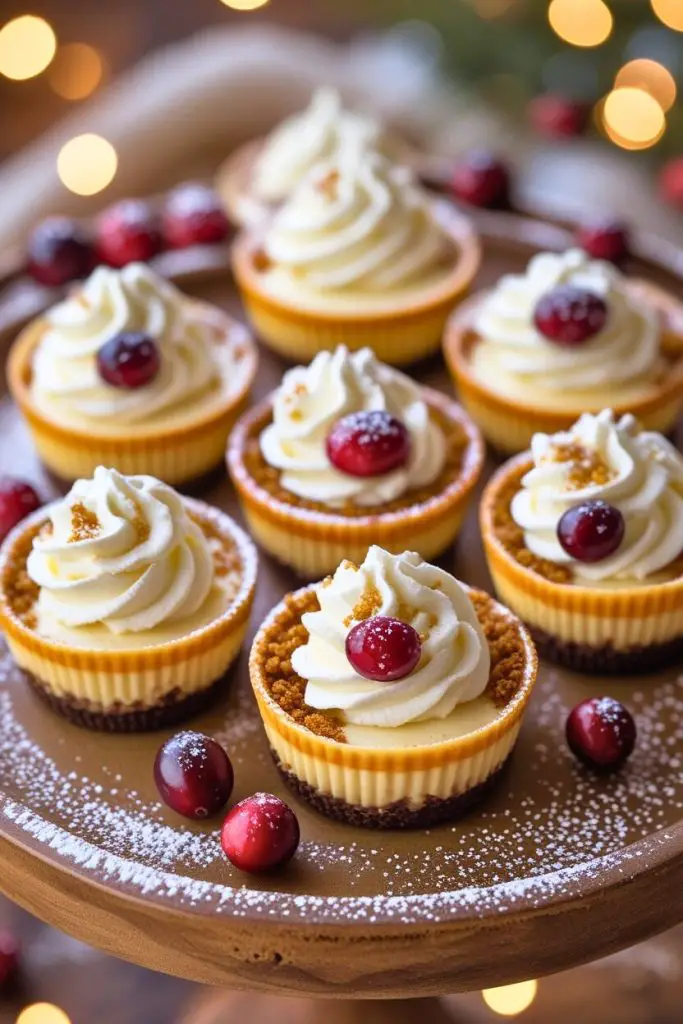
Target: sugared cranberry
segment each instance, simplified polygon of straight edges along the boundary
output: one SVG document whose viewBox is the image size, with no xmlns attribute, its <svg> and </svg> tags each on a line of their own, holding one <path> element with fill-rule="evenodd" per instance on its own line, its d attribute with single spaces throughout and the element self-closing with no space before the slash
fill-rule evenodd
<svg viewBox="0 0 683 1024">
<path fill-rule="evenodd" d="M 217 195 L 211 188 L 197 184 L 186 184 L 178 188 L 168 197 L 163 218 L 163 228 L 165 243 L 172 248 L 183 248 L 194 245 L 216 244 L 225 240 L 230 232 L 230 224 Z"/>
<path fill-rule="evenodd" d="M 96 261 L 94 249 L 86 233 L 78 223 L 66 217 L 51 217 L 42 222 L 34 231 L 29 241 L 28 262 L 28 272 L 41 284 L 52 287 L 59 287 L 71 281 L 86 277 L 94 268 Z"/>
<path fill-rule="evenodd" d="M 421 640 L 413 626 L 399 619 L 388 616 L 374 616 L 359 623 L 350 630 L 345 640 L 345 649 L 348 660 L 358 674 L 375 681 L 390 682 L 403 678 L 412 672 L 420 660 L 421 652 Z"/>
<path fill-rule="evenodd" d="M 155 783 L 164 802 L 179 814 L 192 819 L 203 819 L 215 814 L 225 806 L 232 792 L 234 780 L 233 769 L 229 758 L 222 746 L 213 739 L 201 733 L 190 731 L 184 731 L 172 737 L 163 744 L 157 755 L 154 766 Z"/>
<path fill-rule="evenodd" d="M 499 208 L 508 206 L 510 197 L 510 173 L 505 163 L 490 152 L 483 150 L 477 150 L 468 154 L 463 161 L 456 166 L 451 179 L 451 190 L 457 198 L 476 207 L 491 208 Z"/>
<path fill-rule="evenodd" d="M 0 932 L 0 990 L 10 985 L 17 975 L 20 962 L 20 946 L 16 939 L 8 932 Z"/>
<path fill-rule="evenodd" d="M 372 410 L 349 414 L 338 421 L 332 428 L 327 439 L 327 454 L 333 465 L 342 472 L 352 476 L 365 477 L 386 474 L 406 463 L 410 453 L 410 436 L 404 424 L 384 410 Z"/>
<path fill-rule="evenodd" d="M 604 771 L 616 769 L 626 761 L 635 746 L 637 731 L 633 717 L 626 707 L 611 697 L 589 698 L 580 703 L 571 711 L 566 724 L 566 737 L 568 745 L 576 757 L 593 769 Z"/>
<path fill-rule="evenodd" d="M 266 793 L 258 793 L 237 804 L 228 814 L 223 825 L 221 835 L 221 845 L 226 856 L 235 867 L 249 873 L 263 873 L 284 865 L 293 857 L 299 845 L 300 833 L 298 821 L 293 811 L 279 797 Z"/>
<path fill-rule="evenodd" d="M 629 231 L 625 224 L 617 220 L 609 218 L 607 219 L 584 223 L 577 228 L 576 235 L 576 241 L 581 248 L 595 259 L 604 260 L 618 264 L 628 256 L 630 247 Z"/>
<path fill-rule="evenodd" d="M 574 137 L 583 133 L 586 128 L 590 112 L 590 105 L 553 93 L 546 93 L 535 98 L 529 103 L 528 112 L 531 122 L 538 132 L 549 137 Z"/>
<path fill-rule="evenodd" d="M 593 500 L 579 504 L 568 509 L 560 518 L 557 529 L 558 539 L 565 552 L 578 561 L 586 563 L 593 563 L 603 560 L 617 551 L 624 537 L 625 527 L 624 519 L 620 510 L 601 500 Z"/>
<path fill-rule="evenodd" d="M 104 212 L 98 222 L 98 252 L 102 261 L 114 267 L 122 267 L 129 263 L 138 261 L 146 262 L 159 253 L 162 248 L 162 239 L 159 219 L 150 205 L 142 200 L 123 200 Z"/>
<path fill-rule="evenodd" d="M 558 345 L 567 346 L 580 345 L 596 335 L 604 328 L 607 321 L 608 311 L 606 303 L 600 296 L 585 289 L 572 285 L 559 285 L 541 297 L 534 311 L 534 322 L 537 329 L 548 340 Z"/>
<path fill-rule="evenodd" d="M 160 361 L 158 349 L 153 339 L 143 333 L 133 332 L 124 332 L 107 341 L 100 349 L 97 356 L 98 371 L 103 380 L 110 385 L 117 388 L 133 390 L 151 383 L 159 371 Z"/>
<path fill-rule="evenodd" d="M 0 479 L 0 541 L 2 541 L 15 526 L 28 515 L 41 507 L 42 503 L 34 489 L 27 482 L 3 475 Z"/>
</svg>

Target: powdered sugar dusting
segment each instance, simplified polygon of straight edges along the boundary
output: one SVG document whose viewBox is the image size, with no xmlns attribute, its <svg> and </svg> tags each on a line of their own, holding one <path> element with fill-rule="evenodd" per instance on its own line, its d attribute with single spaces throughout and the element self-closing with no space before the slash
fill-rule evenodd
<svg viewBox="0 0 683 1024">
<path fill-rule="evenodd" d="M 573 895 L 579 886 L 604 883 L 606 871 L 621 879 L 638 872 L 645 856 L 663 855 L 683 829 L 683 723 L 678 713 L 683 697 L 683 680 L 672 674 L 661 681 L 605 686 L 604 691 L 622 699 L 635 714 L 640 742 L 625 770 L 611 778 L 596 778 L 574 761 L 561 736 L 570 705 L 590 694 L 585 683 L 545 668 L 511 769 L 483 811 L 453 825 L 411 835 L 356 830 L 327 821 L 288 798 L 301 820 L 302 840 L 295 871 L 284 871 L 263 882 L 237 873 L 222 856 L 218 834 L 221 818 L 195 825 L 171 814 L 157 800 L 149 780 L 137 778 L 149 748 L 149 771 L 161 737 L 135 740 L 145 746 L 133 771 L 124 738 L 82 739 L 101 748 L 101 758 L 81 758 L 80 734 L 39 708 L 40 729 L 32 728 L 37 710 L 8 654 L 0 653 L 0 805 L 2 831 L 86 875 L 129 893 L 200 912 L 322 922 L 339 920 L 412 922 L 504 912 L 523 901 L 536 907 Z M 285 795 L 270 760 L 244 671 L 225 713 L 211 718 L 211 731 L 227 747 L 241 780 L 235 799 L 264 788 Z M 31 737 L 24 726 L 31 717 Z"/>
</svg>

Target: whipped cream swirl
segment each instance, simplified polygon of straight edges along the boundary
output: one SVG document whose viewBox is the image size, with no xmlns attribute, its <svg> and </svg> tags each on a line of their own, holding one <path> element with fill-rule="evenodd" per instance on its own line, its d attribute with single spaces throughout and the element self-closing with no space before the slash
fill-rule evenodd
<svg viewBox="0 0 683 1024">
<path fill-rule="evenodd" d="M 260 435 L 261 450 L 266 463 L 281 471 L 281 484 L 290 492 L 302 498 L 337 508 L 350 500 L 361 506 L 374 506 L 397 499 L 409 490 L 431 484 L 440 474 L 446 458 L 446 441 L 443 431 L 433 419 L 417 385 L 408 377 L 378 361 L 368 348 L 352 353 L 341 345 L 333 352 L 320 352 L 308 367 L 296 367 L 288 371 L 276 393 L 273 406 L 273 421 Z M 336 421 L 347 415 L 362 410 L 385 410 L 404 424 L 410 436 L 410 454 L 407 464 L 379 477 L 356 477 L 345 474 L 332 465 L 326 452 L 326 439 Z"/>
<path fill-rule="evenodd" d="M 79 290 L 45 314 L 46 328 L 34 354 L 32 390 L 37 404 L 49 404 L 57 416 L 61 411 L 68 419 L 73 412 L 92 422 L 112 420 L 122 424 L 143 423 L 179 404 L 198 400 L 220 381 L 215 339 L 216 326 L 207 319 L 192 318 L 188 300 L 175 288 L 143 264 L 130 264 L 121 270 L 99 267 Z M 135 390 L 117 389 L 103 381 L 97 370 L 97 353 L 106 342 L 121 332 L 144 332 L 157 344 L 160 358 L 160 370 L 150 384 Z"/>
<path fill-rule="evenodd" d="M 265 235 L 264 250 L 275 268 L 291 277 L 293 287 L 325 291 L 348 289 L 366 290 L 375 293 L 422 282 L 435 274 L 449 252 L 449 240 L 435 217 L 428 198 L 407 169 L 392 164 L 378 154 L 366 151 L 347 155 L 342 159 L 317 166 L 274 217 Z"/>
<path fill-rule="evenodd" d="M 531 259 L 525 274 L 504 276 L 481 304 L 473 324 L 491 361 L 486 366 L 493 380 L 498 374 L 521 378 L 530 386 L 552 391 L 580 391 L 627 384 L 652 375 L 660 365 L 660 325 L 656 311 L 629 292 L 625 277 L 611 263 L 591 260 L 582 250 L 574 249 L 561 254 L 543 253 Z M 534 325 L 534 312 L 540 298 L 555 287 L 569 284 L 586 289 L 603 298 L 608 307 L 608 318 L 604 329 L 581 346 L 563 347 L 546 340 Z"/>
<path fill-rule="evenodd" d="M 522 478 L 522 487 L 511 502 L 511 516 L 523 531 L 526 546 L 535 555 L 561 565 L 570 565 L 577 580 L 589 582 L 620 580 L 642 581 L 666 567 L 683 552 L 683 456 L 660 434 L 640 430 L 633 416 L 627 415 L 616 421 L 610 409 L 596 415 L 584 414 L 568 432 L 554 435 L 536 434 L 532 442 L 533 468 Z M 559 520 L 566 510 L 585 501 L 597 499 L 607 502 L 620 510 L 625 520 L 625 537 L 616 553 L 599 562 L 588 564 L 573 560 L 560 545 L 557 534 Z"/>
<path fill-rule="evenodd" d="M 316 589 L 321 611 L 307 613 L 301 618 L 310 638 L 292 654 L 293 669 L 307 681 L 305 696 L 307 704 L 318 710 L 339 710 L 349 724 L 392 728 L 416 721 L 446 718 L 457 705 L 481 696 L 489 679 L 490 655 L 488 644 L 471 602 L 462 586 L 448 573 L 423 561 L 416 552 L 393 555 L 373 545 L 360 568 L 344 561 L 331 579 L 322 581 Z M 412 674 L 391 683 L 371 681 L 357 674 L 345 655 L 345 641 L 349 630 L 367 615 L 368 603 L 373 606 L 372 614 L 396 617 L 411 624 L 422 638 L 421 658 Z"/>
<path fill-rule="evenodd" d="M 124 477 L 114 470 L 98 467 L 92 480 L 78 480 L 66 497 L 51 508 L 50 528 L 37 535 L 27 562 L 28 575 L 39 586 L 38 615 L 71 628 L 102 624 L 116 634 L 141 632 L 191 616 L 201 608 L 210 593 L 214 578 L 214 566 L 210 546 L 200 527 L 190 518 L 181 498 L 168 486 L 149 476 Z"/>
<path fill-rule="evenodd" d="M 315 92 L 307 109 L 288 118 L 269 136 L 257 162 L 254 173 L 253 190 L 256 197 L 268 203 L 279 203 L 291 194 L 311 169 L 319 162 L 334 159 L 347 152 L 376 147 L 381 150 L 385 142 L 380 126 L 373 118 L 343 109 L 339 93 L 329 88 L 321 88 Z"/>
</svg>

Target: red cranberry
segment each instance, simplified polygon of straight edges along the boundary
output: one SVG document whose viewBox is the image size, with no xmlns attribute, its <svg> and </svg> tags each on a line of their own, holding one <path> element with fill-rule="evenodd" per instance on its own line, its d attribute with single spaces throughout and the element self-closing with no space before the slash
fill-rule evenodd
<svg viewBox="0 0 683 1024">
<path fill-rule="evenodd" d="M 28 515 L 41 507 L 42 503 L 35 491 L 27 482 L 3 475 L 0 479 L 0 541 L 2 541 L 15 526 Z"/>
<path fill-rule="evenodd" d="M 28 272 L 41 284 L 52 287 L 59 287 L 71 281 L 87 277 L 96 264 L 95 252 L 87 235 L 78 223 L 66 217 L 51 217 L 42 222 L 34 231 L 29 241 Z"/>
<path fill-rule="evenodd" d="M 534 322 L 537 329 L 548 340 L 558 345 L 571 346 L 582 344 L 599 333 L 606 325 L 608 314 L 607 304 L 601 297 L 585 289 L 572 285 L 559 285 L 541 297 L 534 311 Z"/>
<path fill-rule="evenodd" d="M 342 472 L 352 476 L 365 477 L 386 474 L 406 463 L 410 453 L 410 436 L 404 424 L 384 410 L 373 410 L 349 414 L 338 421 L 332 428 L 327 439 L 327 454 L 332 464 Z"/>
<path fill-rule="evenodd" d="M 625 527 L 624 519 L 620 510 L 601 500 L 593 500 L 571 507 L 562 515 L 557 528 L 558 539 L 565 552 L 578 561 L 586 563 L 598 562 L 612 555 L 619 547 L 624 537 Z"/>
<path fill-rule="evenodd" d="M 451 181 L 451 188 L 456 198 L 477 207 L 492 208 L 508 207 L 510 196 L 510 173 L 505 163 L 493 154 L 483 150 L 476 150 L 467 155 L 463 162 L 456 166 Z"/>
<path fill-rule="evenodd" d="M 579 226 L 576 233 L 576 240 L 579 246 L 593 258 L 607 261 L 617 264 L 624 260 L 629 254 L 630 244 L 629 229 L 621 222 L 610 218 L 602 220 L 589 222 Z"/>
<path fill-rule="evenodd" d="M 10 984 L 15 978 L 18 972 L 20 960 L 20 946 L 16 939 L 8 932 L 0 932 L 0 989 L 4 988 Z"/>
<path fill-rule="evenodd" d="M 220 243 L 226 239 L 230 232 L 230 224 L 217 195 L 211 188 L 197 184 L 186 184 L 175 190 L 168 198 L 163 219 L 164 239 L 170 248 L 183 248 L 194 245 L 207 245 Z"/>
<path fill-rule="evenodd" d="M 587 126 L 590 110 L 589 105 L 552 93 L 547 93 L 537 97 L 530 102 L 528 111 L 531 122 L 539 133 L 552 137 L 575 137 L 582 134 Z"/>
<path fill-rule="evenodd" d="M 659 176 L 658 187 L 661 198 L 672 207 L 683 210 L 683 156 L 677 156 L 667 161 L 662 168 Z"/>
<path fill-rule="evenodd" d="M 132 390 L 148 385 L 157 375 L 160 365 L 160 359 L 157 346 L 153 339 L 143 333 L 133 332 L 124 332 L 107 341 L 100 349 L 97 355 L 98 372 L 104 381 L 113 387 Z"/>
<path fill-rule="evenodd" d="M 98 222 L 98 251 L 102 261 L 114 267 L 122 267 L 131 262 L 146 262 L 159 253 L 162 247 L 162 240 L 159 220 L 149 204 L 142 200 L 123 200 L 105 211 Z"/>
<path fill-rule="evenodd" d="M 597 770 L 606 771 L 615 769 L 622 765 L 630 755 L 635 745 L 637 732 L 634 720 L 630 712 L 617 700 L 607 696 L 587 699 L 580 703 L 571 711 L 566 724 L 566 737 L 568 745 L 577 758 L 590 767 Z"/>
<path fill-rule="evenodd" d="M 366 678 L 377 681 L 389 682 L 400 679 L 410 674 L 419 662 L 421 654 L 421 643 L 419 635 L 411 625 L 399 619 L 388 616 L 375 616 L 359 623 L 350 630 L 346 638 L 345 646 L 346 656 L 356 672 Z"/>
<path fill-rule="evenodd" d="M 237 804 L 228 814 L 223 825 L 221 835 L 221 845 L 226 856 L 234 866 L 243 871 L 256 874 L 269 871 L 282 866 L 291 860 L 299 846 L 300 832 L 298 821 L 293 811 L 279 797 L 266 793 L 258 793 Z"/>
<path fill-rule="evenodd" d="M 190 731 L 184 731 L 172 737 L 163 744 L 157 755 L 154 766 L 155 783 L 164 802 L 179 814 L 192 819 L 203 819 L 215 814 L 225 806 L 232 792 L 234 780 L 233 769 L 229 758 L 220 744 L 213 739 L 201 733 Z"/>
</svg>

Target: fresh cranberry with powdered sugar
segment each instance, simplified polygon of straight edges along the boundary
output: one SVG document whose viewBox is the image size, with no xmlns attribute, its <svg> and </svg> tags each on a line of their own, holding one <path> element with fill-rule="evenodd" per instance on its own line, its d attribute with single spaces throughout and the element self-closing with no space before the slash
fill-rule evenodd
<svg viewBox="0 0 683 1024">
<path fill-rule="evenodd" d="M 626 707 L 613 698 L 606 696 L 584 700 L 571 711 L 566 724 L 566 736 L 569 747 L 577 758 L 594 770 L 603 771 L 615 770 L 623 764 L 633 751 L 637 736 L 636 726 L 633 717 Z"/>
<path fill-rule="evenodd" d="M 132 262 L 147 262 L 162 250 L 162 237 L 159 219 L 150 204 L 143 200 L 129 199 L 120 202 L 106 210 L 99 219 L 97 248 L 101 260 L 113 267 L 120 268 Z"/>
<path fill-rule="evenodd" d="M 42 503 L 33 487 L 24 481 L 4 475 L 0 480 L 0 541 L 2 541 L 13 528 L 27 516 L 41 507 Z"/>
<path fill-rule="evenodd" d="M 84 229 L 74 220 L 64 217 L 51 217 L 42 222 L 31 235 L 28 248 L 28 272 L 41 284 L 51 287 L 58 287 L 73 281 L 87 277 L 94 268 L 96 261 L 94 249 Z"/>
<path fill-rule="evenodd" d="M 607 323 L 608 315 L 607 305 L 603 298 L 592 292 L 574 285 L 560 285 L 542 296 L 536 306 L 534 313 L 534 322 L 537 329 L 548 341 L 561 346 L 574 346 L 581 345 L 601 332 Z"/>
<path fill-rule="evenodd" d="M 593 258 L 619 264 L 630 254 L 630 234 L 626 225 L 620 221 L 610 218 L 601 219 L 579 225 L 576 232 L 576 240 L 579 246 Z"/>
<path fill-rule="evenodd" d="M 151 383 L 159 372 L 160 362 L 158 347 L 152 338 L 142 332 L 124 332 L 111 339 L 100 348 L 97 355 L 97 365 L 100 376 L 110 386 L 127 390 L 135 390 Z"/>
<path fill-rule="evenodd" d="M 221 843 L 223 851 L 232 864 L 240 870 L 254 874 L 264 873 L 285 865 L 295 855 L 300 839 L 300 830 L 296 816 L 289 806 L 277 797 L 267 793 L 258 793 L 237 804 L 229 813 L 224 822 L 221 834 Z"/>
<path fill-rule="evenodd" d="M 223 242 L 229 236 L 231 227 L 217 195 L 212 189 L 200 184 L 185 184 L 173 191 L 167 200 L 163 215 L 163 233 L 166 244 L 171 248 L 183 248 L 194 245 L 208 245 Z"/>
<path fill-rule="evenodd" d="M 350 630 L 345 640 L 345 649 L 348 660 L 358 674 L 373 681 L 390 682 L 403 678 L 412 672 L 420 660 L 421 652 L 421 640 L 415 629 L 409 624 L 397 618 L 382 615 L 369 618 L 359 623 Z"/>
<path fill-rule="evenodd" d="M 366 477 L 386 474 L 406 464 L 410 453 L 410 436 L 404 424 L 384 410 L 372 410 L 352 413 L 339 420 L 332 428 L 327 439 L 327 454 L 332 464 L 342 472 L 355 477 Z"/>
<path fill-rule="evenodd" d="M 217 741 L 201 733 L 190 731 L 184 731 L 168 739 L 159 750 L 154 765 L 154 779 L 162 800 L 177 813 L 191 819 L 200 820 L 214 815 L 224 807 L 232 792 L 234 781 L 233 769 L 228 755 Z"/>
<path fill-rule="evenodd" d="M 510 173 L 506 164 L 492 153 L 484 150 L 475 150 L 466 156 L 464 160 L 456 166 L 453 172 L 450 185 L 452 192 L 456 198 L 473 206 L 484 208 L 500 208 L 509 205 L 510 193 Z"/>
<path fill-rule="evenodd" d="M 585 563 L 599 562 L 615 553 L 621 544 L 625 533 L 625 522 L 620 510 L 602 500 L 585 501 L 570 508 L 560 518 L 557 529 L 558 540 L 567 554 L 578 561 Z"/>
</svg>

